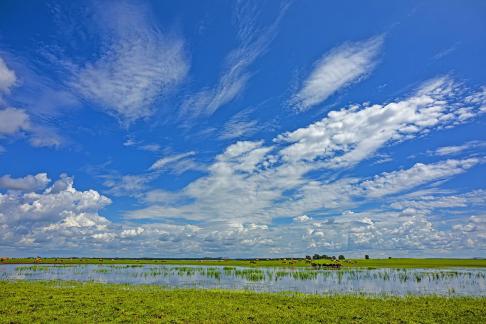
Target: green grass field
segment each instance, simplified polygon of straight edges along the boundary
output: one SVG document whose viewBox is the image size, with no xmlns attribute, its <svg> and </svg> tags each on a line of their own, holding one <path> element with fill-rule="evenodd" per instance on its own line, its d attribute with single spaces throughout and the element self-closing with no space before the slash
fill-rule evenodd
<svg viewBox="0 0 486 324">
<path fill-rule="evenodd" d="M 16 282 L 0 281 L 0 323 L 60 322 L 64 323 L 111 322 L 169 322 L 173 323 L 230 322 L 290 323 L 321 322 L 341 323 L 345 322 L 362 323 L 484 323 L 486 316 L 486 298 L 451 298 L 430 296 L 424 297 L 372 297 L 341 295 L 325 296 L 274 293 L 276 294 L 235 291 L 203 290 L 174 290 L 151 286 L 107 285 L 109 284 L 65 282 Z"/>
<path fill-rule="evenodd" d="M 208 265 L 231 266 L 268 267 L 297 267 L 310 266 L 310 264 L 304 260 L 260 260 L 251 262 L 244 260 L 147 260 L 119 259 L 95 259 L 89 258 L 63 259 L 45 258 L 39 262 L 43 264 L 163 264 L 186 265 Z M 435 268 L 458 267 L 486 267 L 486 259 L 423 259 L 401 258 L 395 258 L 391 259 L 351 259 L 340 262 L 343 267 L 370 267 L 381 268 L 385 267 L 400 268 Z M 18 258 L 16 259 L 9 259 L 3 262 L 9 264 L 29 264 L 34 263 L 34 258 Z M 315 263 L 329 263 L 332 261 L 326 260 L 316 260 Z"/>
</svg>

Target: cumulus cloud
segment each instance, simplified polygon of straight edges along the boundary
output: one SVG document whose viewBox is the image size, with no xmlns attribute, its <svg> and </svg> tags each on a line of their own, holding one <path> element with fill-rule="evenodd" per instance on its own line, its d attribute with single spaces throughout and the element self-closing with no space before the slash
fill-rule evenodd
<svg viewBox="0 0 486 324">
<path fill-rule="evenodd" d="M 15 71 L 9 69 L 5 61 L 0 57 L 0 92 L 7 93 L 7 95 L 10 91 L 10 88 L 14 85 L 17 79 L 15 72 Z"/>
<path fill-rule="evenodd" d="M 34 245 L 52 238 L 45 233 L 57 230 L 55 236 L 62 229 L 91 227 L 95 224 L 108 224 L 107 220 L 97 215 L 98 211 L 111 203 L 110 199 L 93 190 L 79 191 L 73 187 L 73 178 L 64 175 L 41 193 L 32 190 L 38 190 L 40 185 L 45 185 L 48 179 L 44 172 L 35 176 L 26 176 L 20 179 L 9 179 L 8 184 L 25 191 L 10 191 L 4 194 L 0 194 L 0 245 Z M 47 235 L 40 235 L 41 232 Z"/>
<path fill-rule="evenodd" d="M 431 212 L 415 206 L 416 208 L 394 206 L 395 210 L 385 210 L 373 209 L 361 212 L 344 211 L 341 215 L 322 217 L 311 217 L 301 214 L 295 217 L 292 226 L 281 226 L 244 219 L 209 219 L 202 225 L 154 223 L 142 224 L 113 222 L 99 214 L 103 208 L 111 203 L 110 199 L 93 190 L 80 191 L 75 188 L 71 177 L 63 176 L 41 193 L 13 191 L 0 195 L 0 245 L 4 251 L 36 251 L 43 254 L 59 253 L 70 256 L 75 250 L 80 255 L 116 255 L 120 256 L 159 255 L 160 251 L 170 249 L 172 255 L 181 256 L 213 255 L 218 256 L 232 254 L 238 249 L 240 256 L 251 256 L 265 251 L 265 255 L 302 255 L 311 251 L 369 251 L 382 250 L 423 252 L 434 250 L 451 250 L 465 248 L 480 249 L 485 247 L 485 223 L 481 215 L 455 219 L 447 225 L 428 216 Z M 241 144 L 226 155 L 219 157 L 221 161 L 234 158 L 241 159 L 252 149 L 257 149 L 257 145 Z M 475 192 L 462 195 L 465 199 L 479 200 L 482 193 Z M 169 193 L 163 197 L 171 199 Z"/>
<path fill-rule="evenodd" d="M 282 154 L 287 161 L 304 161 L 325 160 L 324 165 L 329 168 L 342 168 L 351 166 L 367 158 L 387 143 L 408 140 L 433 129 L 453 126 L 464 122 L 482 113 L 481 107 L 485 102 L 472 103 L 465 100 L 460 86 L 452 80 L 446 77 L 441 77 L 427 82 L 421 86 L 415 94 L 406 99 L 385 104 L 378 104 L 361 106 L 357 105 L 330 112 L 327 117 L 309 126 L 278 136 L 277 141 L 290 144 L 282 150 Z"/>
<path fill-rule="evenodd" d="M 0 177 L 0 187 L 11 190 L 18 190 L 28 192 L 32 192 L 44 189 L 48 185 L 50 181 L 46 173 L 39 173 L 35 175 L 28 175 L 24 177 L 18 178 L 12 178 L 11 175 L 5 175 Z"/>
<path fill-rule="evenodd" d="M 221 243 L 224 242 L 226 247 L 246 246 L 253 247 L 263 243 L 268 244 L 271 240 L 263 236 L 268 230 L 267 225 L 252 223 L 215 223 L 205 228 L 193 225 L 161 224 L 147 224 L 143 225 L 114 223 L 99 214 L 102 209 L 111 203 L 110 199 L 93 190 L 80 191 L 74 187 L 73 178 L 63 175 L 43 192 L 30 192 L 10 191 L 0 195 L 0 246 L 4 252 L 13 251 L 34 251 L 43 255 L 53 253 L 68 255 L 76 251 L 82 255 L 104 254 L 121 255 L 159 254 L 161 250 L 171 250 L 175 255 L 197 253 L 219 253 L 223 251 Z M 36 177 L 27 175 L 25 179 Z"/>
<path fill-rule="evenodd" d="M 376 64 L 377 58 L 383 42 L 383 37 L 376 37 L 360 42 L 343 44 L 327 53 L 316 63 L 313 70 L 304 82 L 301 89 L 295 94 L 291 101 L 299 110 L 304 111 L 324 101 L 335 92 L 363 78 L 370 73 Z"/>
<path fill-rule="evenodd" d="M 124 122 L 129 123 L 141 118 L 150 116 L 153 112 L 153 104 L 162 96 L 183 80 L 188 71 L 188 65 L 184 52 L 184 42 L 179 38 L 162 33 L 152 21 L 150 16 L 140 4 L 128 2 L 115 2 L 108 4 L 99 4 L 95 13 L 96 21 L 87 22 L 93 24 L 101 23 L 100 32 L 102 42 L 99 55 L 97 59 L 80 64 L 63 62 L 72 76 L 71 87 L 87 100 L 93 101 L 109 113 L 118 117 Z"/>
</svg>

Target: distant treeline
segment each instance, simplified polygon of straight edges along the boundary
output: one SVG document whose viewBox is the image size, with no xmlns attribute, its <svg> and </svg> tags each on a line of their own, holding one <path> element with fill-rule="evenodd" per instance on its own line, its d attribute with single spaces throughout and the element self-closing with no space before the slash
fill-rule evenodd
<svg viewBox="0 0 486 324">
<path fill-rule="evenodd" d="M 315 254 L 312 256 L 306 256 L 306 259 L 319 260 L 319 259 L 336 260 L 344 260 L 345 258 L 345 256 L 343 255 L 339 255 L 338 257 L 334 256 L 330 256 L 323 254 L 324 255 Z"/>
</svg>

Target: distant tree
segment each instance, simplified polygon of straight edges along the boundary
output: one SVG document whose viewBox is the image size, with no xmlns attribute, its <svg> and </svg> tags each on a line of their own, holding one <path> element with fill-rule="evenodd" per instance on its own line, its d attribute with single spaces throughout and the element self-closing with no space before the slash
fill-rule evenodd
<svg viewBox="0 0 486 324">
<path fill-rule="evenodd" d="M 369 259 L 369 255 L 365 255 L 365 259 L 368 260 Z"/>
<path fill-rule="evenodd" d="M 340 260 L 344 260 L 345 258 L 345 256 L 343 255 L 339 255 L 338 258 Z"/>
<path fill-rule="evenodd" d="M 319 255 L 320 254 L 314 254 L 312 258 L 315 260 L 317 260 L 321 258 Z"/>
<path fill-rule="evenodd" d="M 388 259 L 392 259 L 392 257 L 388 257 Z"/>
<path fill-rule="evenodd" d="M 332 256 L 331 258 L 332 260 L 336 260 L 336 256 Z"/>
<path fill-rule="evenodd" d="M 323 259 L 330 259 L 330 257 L 324 254 L 320 257 Z"/>
<path fill-rule="evenodd" d="M 313 258 L 312 257 L 308 255 L 307 256 L 306 254 L 305 259 L 309 260 Z"/>
</svg>

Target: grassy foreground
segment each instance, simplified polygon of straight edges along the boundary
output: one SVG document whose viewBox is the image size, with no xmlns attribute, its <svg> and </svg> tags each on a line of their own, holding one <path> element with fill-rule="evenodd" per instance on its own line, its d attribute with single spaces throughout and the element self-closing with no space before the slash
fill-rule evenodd
<svg viewBox="0 0 486 324">
<path fill-rule="evenodd" d="M 138 260 L 132 259 L 112 259 L 106 258 L 102 259 L 94 258 L 43 258 L 37 263 L 44 264 L 160 264 L 183 265 L 205 265 L 228 266 L 263 267 L 309 267 L 310 263 L 303 260 L 260 260 L 256 261 L 242 260 L 152 260 L 142 259 Z M 459 267 L 486 267 L 486 259 L 425 259 L 403 258 L 394 258 L 390 259 L 351 259 L 339 262 L 344 267 L 364 267 L 387 268 L 436 268 Z M 12 258 L 0 262 L 0 264 L 31 264 L 35 262 L 35 258 Z M 313 263 L 330 263 L 336 261 L 324 260 L 317 260 Z"/>
<path fill-rule="evenodd" d="M 195 322 L 234 322 L 289 323 L 322 322 L 405 323 L 409 322 L 432 323 L 483 323 L 486 316 L 486 298 L 458 297 L 451 298 L 430 296 L 426 297 L 370 297 L 342 295 L 332 296 L 322 296 L 295 294 L 283 294 L 255 293 L 239 291 L 203 290 L 174 290 L 151 286 L 110 285 L 106 284 L 66 282 L 16 282 L 0 281 L 0 322 L 5 323 L 20 322 L 26 323 L 37 322 L 105 322 L 109 321 L 124 322 Z"/>
</svg>

